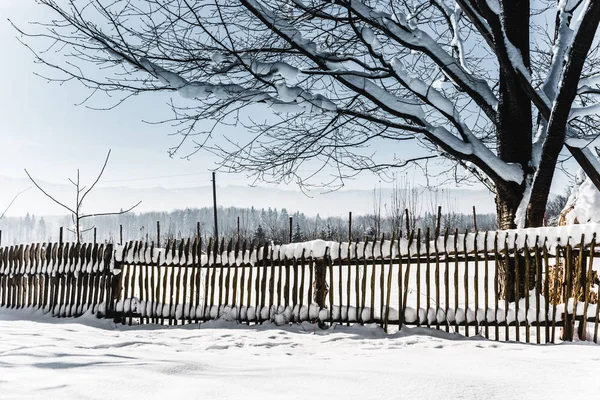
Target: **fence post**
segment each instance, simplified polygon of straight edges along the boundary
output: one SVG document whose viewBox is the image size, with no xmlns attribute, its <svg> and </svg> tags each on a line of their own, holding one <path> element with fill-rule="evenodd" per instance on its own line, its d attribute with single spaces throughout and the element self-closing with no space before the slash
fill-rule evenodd
<svg viewBox="0 0 600 400">
<path fill-rule="evenodd" d="M 59 230 L 59 244 L 63 244 L 63 227 L 61 226 Z"/>
<path fill-rule="evenodd" d="M 314 291 L 314 302 L 319 306 L 319 310 L 325 308 L 328 291 L 326 280 L 326 276 L 327 264 L 326 257 L 315 260 L 315 273 L 313 285 Z"/>
</svg>

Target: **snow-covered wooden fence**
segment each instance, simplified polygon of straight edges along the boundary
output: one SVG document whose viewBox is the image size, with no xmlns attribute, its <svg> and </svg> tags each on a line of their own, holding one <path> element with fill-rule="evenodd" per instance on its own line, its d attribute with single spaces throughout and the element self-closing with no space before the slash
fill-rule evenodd
<svg viewBox="0 0 600 400">
<path fill-rule="evenodd" d="M 113 246 L 100 244 L 79 244 L 69 243 L 61 244 L 37 244 L 0 247 L 0 306 L 14 308 L 35 308 L 58 317 L 77 316 L 89 311 L 101 315 L 105 315 L 107 307 L 111 307 L 113 274 Z"/>
<path fill-rule="evenodd" d="M 446 233 L 434 238 L 429 231 L 412 233 L 407 237 L 348 243 L 318 241 L 264 246 L 222 240 L 203 243 L 198 240 L 169 241 L 166 248 L 155 248 L 152 243 L 130 242 L 122 246 L 74 244 L 20 246 L 0 249 L 0 298 L 4 307 L 37 307 L 58 316 L 78 315 L 88 310 L 130 324 L 185 324 L 221 318 L 250 323 L 274 322 L 278 324 L 305 321 L 328 323 L 378 323 L 387 330 L 405 325 L 425 326 L 500 340 L 516 340 L 541 343 L 582 338 L 598 341 L 598 271 L 600 255 L 595 240 L 600 225 L 582 225 L 574 227 L 471 233 Z M 503 270 L 514 270 L 507 287 L 503 289 Z"/>
</svg>

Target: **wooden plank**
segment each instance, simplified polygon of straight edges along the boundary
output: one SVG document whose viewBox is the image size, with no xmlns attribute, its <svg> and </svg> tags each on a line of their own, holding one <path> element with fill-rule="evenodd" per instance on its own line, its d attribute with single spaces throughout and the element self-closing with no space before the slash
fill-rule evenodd
<svg viewBox="0 0 600 400">
<path fill-rule="evenodd" d="M 241 273 L 240 290 L 240 310 L 244 305 L 244 301 L 246 282 L 246 270 L 248 266 L 245 262 L 246 253 L 247 247 L 247 242 L 248 241 L 244 240 L 242 246 L 242 251 L 241 255 L 242 261 L 241 265 L 242 267 Z M 248 321 L 247 313 L 250 306 L 251 305 L 250 300 L 250 296 L 248 296 L 248 300 L 246 303 L 246 320 Z M 248 260 L 250 262 L 250 256 Z M 251 253 L 253 251 L 250 251 L 250 255 Z"/>
<path fill-rule="evenodd" d="M 550 301 L 549 289 L 549 281 L 550 269 L 548 251 L 547 245 L 546 238 L 542 248 L 543 252 L 543 257 L 545 268 L 545 285 L 544 290 L 545 312 L 545 343 L 549 343 L 550 339 L 550 331 L 549 316 L 550 306 L 549 299 Z"/>
<path fill-rule="evenodd" d="M 254 251 L 254 242 L 250 242 L 249 263 L 247 264 L 248 272 L 248 290 L 246 303 L 249 311 L 252 306 L 252 276 L 254 268 L 254 263 L 252 263 L 252 254 Z M 256 265 L 258 262 L 258 247 L 256 250 Z M 254 307 L 255 318 L 256 320 L 256 307 Z M 251 319 L 248 315 L 248 322 L 249 324 Z"/>
<path fill-rule="evenodd" d="M 489 339 L 489 321 L 488 317 L 489 303 L 489 267 L 488 244 L 488 233 L 486 230 L 484 237 L 484 299 L 484 323 L 485 321 L 484 336 Z"/>
<path fill-rule="evenodd" d="M 514 260 L 515 270 L 514 291 L 515 307 L 515 319 L 516 323 L 515 328 L 515 335 L 516 341 L 520 341 L 520 330 L 519 326 L 520 322 L 518 316 L 519 318 L 519 311 L 520 289 L 520 266 L 517 247 L 516 245 L 517 235 L 515 235 L 515 243 L 513 247 Z"/>
<path fill-rule="evenodd" d="M 146 302 L 145 311 L 146 315 L 145 322 L 147 324 L 151 323 L 151 318 L 153 315 L 153 307 L 152 307 L 154 300 L 152 296 L 153 292 L 150 286 L 150 271 L 154 269 L 152 265 L 152 261 L 154 250 L 154 242 L 151 242 L 149 250 L 148 248 L 148 244 L 146 241 L 144 252 L 144 257 L 146 264 L 144 267 L 144 282 L 145 296 Z"/>
<path fill-rule="evenodd" d="M 430 320 L 429 316 L 431 309 L 431 265 L 430 240 L 431 240 L 430 233 L 430 228 L 427 226 L 425 236 L 425 250 L 427 259 L 426 262 L 425 280 L 426 292 L 426 325 L 429 329 L 430 325 Z"/>
<path fill-rule="evenodd" d="M 177 242 L 175 239 L 172 247 L 173 261 L 177 255 L 178 259 L 178 263 L 173 262 L 172 265 L 169 283 L 169 294 L 170 298 L 169 313 L 169 325 L 178 325 L 177 312 L 177 308 L 179 304 L 179 297 L 181 273 L 181 269 L 178 265 L 183 252 L 181 246 L 184 244 L 182 239 L 180 243 L 179 252 L 178 249 Z"/>
<path fill-rule="evenodd" d="M 300 294 L 299 293 L 299 279 L 298 275 L 300 270 L 298 263 L 298 259 L 299 258 L 295 257 L 292 259 L 293 263 L 293 275 L 292 298 L 292 311 L 296 307 L 298 307 L 298 317 L 295 322 L 299 321 L 300 312 L 299 299 Z"/>
<path fill-rule="evenodd" d="M 170 313 L 170 303 L 167 307 L 167 293 L 169 280 L 168 277 L 170 268 L 160 268 L 159 271 L 159 283 L 160 281 L 161 270 L 164 269 L 164 275 L 162 278 L 162 303 L 160 309 L 160 324 L 163 325 L 165 324 L 165 311 L 167 311 L 167 323 Z M 164 265 L 167 266 L 167 260 L 169 256 L 171 249 L 171 240 L 167 238 L 166 243 L 165 256 Z"/>
<path fill-rule="evenodd" d="M 417 293 L 416 303 L 417 326 L 421 326 L 421 319 L 420 314 L 421 308 L 421 263 L 420 258 L 421 260 L 421 251 L 420 253 L 421 245 L 421 232 L 420 227 L 417 231 L 417 239 L 416 243 L 417 259 L 416 275 Z"/>
<path fill-rule="evenodd" d="M 278 249 L 277 260 L 277 264 L 276 262 L 277 267 L 276 292 L 276 300 L 277 310 L 282 305 L 283 301 L 283 281 L 284 279 L 283 261 L 280 253 Z M 270 274 L 274 275 L 275 270 L 270 268 Z M 273 249 L 270 256 L 272 257 L 275 255 Z M 271 302 L 268 306 L 276 304 Z"/>
<path fill-rule="evenodd" d="M 388 331 L 388 325 L 390 309 L 391 293 L 392 287 L 393 265 L 392 260 L 389 263 L 389 268 L 387 280 L 387 293 L 386 297 L 385 320 L 385 329 L 386 334 Z M 394 234 L 392 234 L 389 251 L 390 255 L 390 260 L 392 259 L 391 255 L 393 250 L 394 242 L 395 239 Z M 383 263 L 383 256 L 382 258 L 382 265 Z M 382 266 L 382 272 L 383 270 L 383 264 Z"/>
<path fill-rule="evenodd" d="M 252 305 L 252 290 L 254 263 L 252 263 L 252 255 L 254 251 L 253 246 L 254 248 L 254 244 L 252 241 L 250 245 L 249 256 L 249 262 L 247 266 L 249 270 L 248 274 L 247 287 L 247 306 L 249 310 Z M 248 324 L 250 321 L 250 317 L 248 317 Z M 258 255 L 258 247 L 256 251 Z M 256 307 L 255 312 L 256 314 Z"/>
<path fill-rule="evenodd" d="M 475 328 L 475 334 L 478 334 L 480 330 L 480 325 L 478 317 L 479 307 L 479 257 L 477 241 L 477 237 L 479 233 L 475 230 L 474 243 L 474 255 L 475 259 L 474 264 L 474 275 L 473 279 L 474 289 L 474 306 Z"/>
<path fill-rule="evenodd" d="M 274 260 L 274 248 L 265 244 L 263 247 L 263 267 L 261 272 L 262 274 L 260 289 L 261 295 L 261 309 L 266 306 L 271 306 L 279 303 L 279 299 L 275 299 L 275 274 L 276 266 Z M 268 283 L 269 297 L 269 301 L 267 305 L 266 300 L 267 276 L 269 275 Z M 270 268 L 267 268 L 267 259 L 269 259 Z"/>
<path fill-rule="evenodd" d="M 525 339 L 526 343 L 530 343 L 530 335 L 529 312 L 529 290 L 531 262 L 530 257 L 528 246 L 528 234 L 525 237 L 525 244 L 523 249 L 525 265 L 525 279 L 524 283 L 525 305 L 525 329 L 526 337 Z"/>
<path fill-rule="evenodd" d="M 352 262 L 351 251 L 352 243 L 350 240 L 346 249 L 347 260 L 346 267 L 347 272 L 346 275 L 346 320 L 348 327 L 350 324 L 350 309 L 352 296 L 351 292 L 352 288 Z M 340 272 L 340 279 L 342 275 L 342 262 L 340 259 L 340 266 L 339 270 Z M 340 255 L 341 253 L 341 244 L 340 246 Z M 340 312 L 341 314 L 341 307 Z"/>
<path fill-rule="evenodd" d="M 577 319 L 577 314 L 579 299 L 583 293 L 580 293 L 585 289 L 585 285 L 583 282 L 585 275 L 584 263 L 585 253 L 585 239 L 584 234 L 582 234 L 578 253 L 576 271 L 575 278 L 575 282 L 573 282 L 574 288 L 572 292 L 573 304 L 573 315 L 571 323 L 571 331 L 574 336 L 575 329 L 575 322 Z M 586 331 L 579 331 L 580 335 L 584 335 Z"/>
<path fill-rule="evenodd" d="M 34 267 L 33 260 L 34 260 L 33 256 L 35 249 L 34 244 L 26 247 L 26 256 L 25 260 L 26 264 L 26 272 L 25 270 L 27 281 L 27 293 L 26 306 L 31 308 L 32 304 L 34 287 L 33 286 L 33 278 L 35 274 L 31 272 Z"/>
<path fill-rule="evenodd" d="M 498 278 L 498 266 L 500 262 L 498 255 L 498 231 L 494 235 L 494 320 L 496 323 L 495 335 L 496 334 L 495 340 L 500 340 L 500 330 L 497 323 L 498 319 L 498 294 L 499 290 L 498 283 L 499 285 Z"/>
<path fill-rule="evenodd" d="M 572 287 L 572 278 L 571 278 L 573 270 L 572 259 L 572 246 L 568 241 L 565 250 L 565 269 L 564 273 L 566 286 L 565 285 L 563 295 L 564 307 L 564 311 L 562 320 L 563 324 L 563 340 L 568 341 L 572 341 L 571 321 L 571 317 L 568 311 L 568 301 L 571 296 L 573 292 Z"/>
<path fill-rule="evenodd" d="M 444 309 L 446 332 L 450 332 L 450 324 L 448 316 L 449 309 L 450 303 L 450 294 L 449 287 L 450 283 L 449 278 L 449 273 L 450 265 L 448 259 L 448 250 L 447 246 L 449 237 L 449 229 L 450 228 L 446 227 L 444 233 L 444 249 L 443 253 L 445 257 L 444 258 L 444 287 L 444 301 L 445 307 Z"/>
<path fill-rule="evenodd" d="M 360 266 L 358 254 L 358 239 L 356 239 L 354 246 L 354 262 L 355 284 L 355 322 L 360 322 L 360 286 L 361 288 L 360 281 Z M 353 269 L 349 267 L 349 270 Z"/>
<path fill-rule="evenodd" d="M 283 289 L 283 306 L 286 307 L 290 306 L 290 283 L 291 279 L 290 268 L 290 259 L 284 255 L 284 268 Z"/>
<path fill-rule="evenodd" d="M 440 291 L 440 254 L 438 246 L 438 240 L 440 232 L 438 226 L 434 243 L 435 261 L 434 281 L 435 283 L 435 317 L 436 329 L 440 329 L 440 324 L 438 320 L 438 314 L 442 311 L 440 304 L 441 304 Z M 439 207 L 438 211 L 441 215 L 441 207 Z"/>
<path fill-rule="evenodd" d="M 375 294 L 376 272 L 376 262 L 374 254 L 375 244 L 376 246 L 376 240 L 374 240 L 371 249 L 371 268 L 370 291 L 370 313 L 369 322 L 374 322 L 375 318 L 375 313 L 374 315 L 375 307 Z"/>
<path fill-rule="evenodd" d="M 127 310 L 125 306 L 125 300 L 129 298 L 129 278 L 130 270 L 129 265 L 126 264 L 126 260 L 127 252 L 130 246 L 130 242 L 126 242 L 125 247 L 123 251 L 123 258 L 122 256 L 123 263 L 121 266 L 121 278 L 123 294 L 122 300 L 123 302 L 123 309 L 121 321 L 122 325 L 127 323 L 126 316 Z"/>
<path fill-rule="evenodd" d="M 510 288 L 505 287 L 505 297 L 504 301 L 505 307 L 504 313 L 505 331 L 505 341 L 509 341 L 509 326 L 507 318 L 508 318 L 509 304 L 508 297 Z M 507 275 L 510 267 L 509 260 L 510 253 L 509 252 L 507 240 L 507 236 L 505 236 L 504 247 L 504 264 L 505 262 L 504 268 Z M 515 320 L 516 322 L 516 317 Z"/>
<path fill-rule="evenodd" d="M 314 259 L 311 254 L 309 257 L 309 275 L 308 294 L 308 298 L 309 316 L 309 320 L 311 319 L 310 316 L 310 307 L 312 304 L 314 299 L 313 295 L 314 284 L 313 286 L 314 280 Z"/>
<path fill-rule="evenodd" d="M 164 295 L 162 290 L 163 288 L 162 282 L 163 282 L 161 263 L 161 256 L 165 257 L 161 251 L 157 256 L 156 263 L 156 268 L 153 268 L 152 275 L 152 286 L 155 290 L 154 296 L 155 302 L 153 310 L 155 317 L 153 321 L 156 324 L 163 324 L 164 320 L 162 317 L 164 306 Z"/>
<path fill-rule="evenodd" d="M 267 246 L 263 245 L 261 246 L 259 242 L 257 245 L 257 261 L 255 270 L 256 274 L 256 277 L 253 283 L 254 284 L 255 300 L 255 307 L 256 323 L 259 323 L 261 318 L 261 311 L 262 307 L 261 302 L 261 294 L 264 298 L 264 291 L 261 292 L 261 266 L 263 270 L 266 265 L 268 253 Z M 262 260 L 258 261 L 259 256 L 262 252 Z"/>
<path fill-rule="evenodd" d="M 218 254 L 218 238 L 215 238 L 212 248 L 213 254 L 212 252 L 213 258 L 213 264 L 211 264 L 209 259 L 208 271 L 210 272 L 210 280 L 209 284 L 210 294 L 210 301 L 209 305 L 208 314 L 204 316 L 208 319 L 212 319 L 212 309 L 215 305 L 215 291 L 216 287 L 215 286 L 217 270 L 217 267 L 215 266 Z M 218 316 L 218 304 L 217 306 L 217 318 Z"/>
<path fill-rule="evenodd" d="M 338 304 L 339 310 L 340 322 L 344 320 L 342 315 L 343 301 L 343 277 L 342 254 L 342 244 L 343 243 L 339 242 L 338 253 L 337 257 L 338 261 L 338 296 L 339 300 Z M 347 318 L 347 312 L 346 314 L 346 320 Z M 332 311 L 333 314 L 333 308 Z"/>
<path fill-rule="evenodd" d="M 540 254 L 539 243 L 539 236 L 536 236 L 534 248 L 535 278 L 536 312 L 535 323 L 536 321 L 536 343 L 539 344 L 541 343 L 541 331 L 539 323 L 541 306 L 540 305 L 541 286 L 542 278 L 542 268 Z"/>
<path fill-rule="evenodd" d="M 147 251 L 148 243 L 146 242 L 140 242 L 138 248 L 138 259 L 146 265 L 140 265 L 137 276 L 138 280 L 137 282 L 139 290 L 139 308 L 138 312 L 140 315 L 139 324 L 143 324 L 145 318 L 147 320 L 147 307 L 142 307 L 143 303 L 148 301 L 147 293 L 145 293 L 144 274 L 144 270 L 147 269 L 147 263 L 145 259 L 146 249 Z"/>
<path fill-rule="evenodd" d="M 132 326 L 133 320 L 133 313 L 134 315 L 133 306 L 133 300 L 136 296 L 136 289 L 137 269 L 137 262 L 128 268 L 131 268 L 131 277 L 130 275 L 131 282 L 127 284 L 131 284 L 131 292 L 130 296 L 124 299 L 128 299 L 132 300 L 129 302 L 130 306 L 126 312 L 128 312 L 128 325 Z M 134 259 L 138 254 L 140 243 L 139 241 L 135 241 L 132 254 Z"/>
<path fill-rule="evenodd" d="M 305 250 L 307 250 L 303 248 L 300 260 L 301 266 L 300 278 L 299 295 L 299 321 L 302 321 L 302 310 L 304 298 L 305 288 L 306 265 Z M 310 305 L 310 298 L 308 298 L 308 309 Z M 310 287 L 310 282 L 309 285 Z"/>
<path fill-rule="evenodd" d="M 555 260 L 554 277 L 554 283 L 553 287 L 555 296 L 555 301 L 553 301 L 552 324 L 552 343 L 555 343 L 556 321 L 556 317 L 557 311 L 556 302 L 559 300 L 557 295 L 558 291 L 558 287 L 559 275 L 558 276 L 559 268 L 559 258 L 560 250 L 559 246 L 556 246 Z M 565 269 L 566 271 L 566 266 Z"/>
<path fill-rule="evenodd" d="M 179 320 L 178 311 L 183 304 L 185 300 L 181 298 L 182 292 L 182 275 L 187 272 L 187 268 L 183 268 L 182 266 L 187 264 L 187 256 L 188 252 L 185 249 L 185 241 L 182 239 L 178 248 L 178 255 L 177 272 L 174 291 L 175 292 L 174 309 L 174 316 L 173 321 L 174 325 L 178 325 L 180 321 Z M 188 241 L 187 249 L 189 250 L 189 243 Z M 181 318 L 182 324 L 185 318 Z M 183 317 L 183 314 L 180 316 Z"/>
<path fill-rule="evenodd" d="M 230 255 L 232 251 L 232 240 L 230 237 L 227 247 L 226 251 L 227 256 L 226 260 L 227 260 L 226 268 L 220 272 L 225 272 L 224 285 L 224 301 L 222 305 L 224 307 L 230 305 L 231 303 L 229 300 L 230 293 L 231 279 L 231 264 Z"/>
<path fill-rule="evenodd" d="M 364 323 L 364 311 L 366 307 L 366 293 L 367 283 L 366 285 L 368 270 L 366 252 L 367 247 L 369 243 L 368 236 L 364 242 L 363 251 L 363 273 L 361 289 L 361 306 L 360 319 L 361 323 Z"/>
<path fill-rule="evenodd" d="M 67 300 L 67 273 L 69 266 L 69 261 L 70 247 L 69 243 L 66 243 L 63 249 L 62 258 L 62 271 L 60 281 L 60 303 L 58 313 L 60 317 L 64 317 Z"/>
<path fill-rule="evenodd" d="M 468 261 L 464 261 L 464 273 L 463 278 L 465 306 L 464 311 L 465 309 L 465 336 L 469 337 L 470 333 L 469 332 L 469 322 L 468 318 L 469 304 L 469 289 L 468 284 L 469 280 L 468 278 L 469 270 Z M 468 252 L 467 247 L 467 238 L 468 232 L 466 229 L 465 232 L 463 242 L 463 248 L 465 259 L 466 260 Z"/>
<path fill-rule="evenodd" d="M 380 315 L 380 320 L 384 321 L 384 314 L 385 292 L 385 261 L 383 255 L 383 245 L 385 237 L 383 233 L 381 239 L 379 246 L 380 262 L 380 280 L 379 284 L 380 300 L 380 310 L 379 317 Z"/>
<path fill-rule="evenodd" d="M 458 257 L 455 257 L 454 262 L 454 294 L 455 316 L 455 330 L 458 334 L 459 330 L 459 324 L 457 316 L 459 308 L 459 262 Z M 454 233 L 454 248 L 456 252 L 458 249 L 458 238 L 459 236 L 457 228 Z M 466 321 L 466 313 L 465 315 L 465 323 Z"/>
<path fill-rule="evenodd" d="M 233 263 L 234 269 L 232 287 L 232 301 L 231 303 L 234 308 L 238 306 L 237 298 L 238 278 L 239 278 L 238 274 L 238 270 L 239 266 L 237 262 L 238 260 L 240 247 L 239 238 L 238 238 L 235 245 L 234 250 L 234 258 Z M 236 319 L 239 319 L 239 314 L 236 310 Z"/>
<path fill-rule="evenodd" d="M 583 324 L 582 332 L 587 335 L 587 321 L 588 307 L 590 299 L 591 284 L 593 277 L 593 260 L 594 262 L 593 253 L 594 253 L 596 234 L 595 236 L 595 232 L 589 247 L 589 260 L 588 267 L 586 275 L 585 284 L 583 317 L 579 324 Z M 580 337 L 581 340 L 587 340 L 587 337 L 582 338 Z M 583 253 L 584 249 L 582 246 L 581 253 Z M 597 303 L 597 309 L 599 304 Z"/>
<path fill-rule="evenodd" d="M 207 260 L 205 277 L 204 288 L 204 304 L 202 317 L 205 321 L 209 319 L 211 296 L 209 296 L 209 290 L 211 275 L 211 248 L 212 240 L 213 239 L 209 238 L 206 250 L 207 256 Z"/>
<path fill-rule="evenodd" d="M 410 278 L 411 258 L 411 247 L 413 242 L 414 236 L 414 231 L 411 231 L 408 238 L 407 245 L 407 260 L 408 260 L 404 277 L 404 287 L 403 300 L 402 305 L 403 303 L 403 308 L 401 312 L 402 316 L 401 321 L 405 321 L 406 317 L 406 311 L 408 300 L 408 295 Z"/>
</svg>

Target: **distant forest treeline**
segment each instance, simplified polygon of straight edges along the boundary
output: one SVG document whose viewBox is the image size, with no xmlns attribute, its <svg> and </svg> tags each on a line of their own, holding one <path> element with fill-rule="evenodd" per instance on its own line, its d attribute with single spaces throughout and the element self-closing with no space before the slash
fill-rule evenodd
<svg viewBox="0 0 600 400">
<path fill-rule="evenodd" d="M 254 208 L 218 207 L 218 236 L 243 240 L 272 241 L 276 243 L 287 243 L 289 239 L 289 218 L 292 217 L 292 241 L 297 242 L 316 239 L 347 241 L 349 236 L 349 218 L 310 216 L 298 212 L 291 214 L 284 208 L 258 209 Z M 213 208 L 191 208 L 169 212 L 128 213 L 120 215 L 86 219 L 82 241 L 92 242 L 95 228 L 98 242 L 119 242 L 121 225 L 124 241 L 137 240 L 157 241 L 157 220 L 160 224 L 161 241 L 193 237 L 199 232 L 202 238 L 213 236 Z M 24 217 L 5 217 L 0 221 L 1 245 L 11 245 L 21 243 L 58 241 L 60 226 L 64 228 L 63 241 L 75 241 L 75 235 L 70 230 L 73 224 L 70 216 L 54 217 L 38 217 L 31 214 Z M 407 226 L 406 215 L 400 208 L 393 211 L 386 207 L 374 207 L 374 212 L 368 215 L 352 216 L 351 236 L 353 240 L 380 237 L 384 233 L 388 238 L 393 233 L 405 232 Z M 475 229 L 473 215 L 446 212 L 442 214 L 440 226 L 442 232 L 446 229 L 463 231 Z M 432 231 L 436 225 L 436 213 L 427 211 L 418 215 L 409 213 L 408 225 L 410 229 L 431 227 Z M 477 228 L 481 231 L 497 229 L 496 215 L 492 214 L 481 214 L 476 217 Z"/>
</svg>

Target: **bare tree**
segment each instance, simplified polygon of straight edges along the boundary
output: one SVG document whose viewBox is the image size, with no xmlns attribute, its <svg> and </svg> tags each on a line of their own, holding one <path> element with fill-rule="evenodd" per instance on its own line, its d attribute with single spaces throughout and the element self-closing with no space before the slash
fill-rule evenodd
<svg viewBox="0 0 600 400">
<path fill-rule="evenodd" d="M 258 179 L 294 181 L 303 184 L 343 186 L 345 179 L 366 170 L 381 172 L 441 156 L 451 176 L 459 181 L 474 176 L 496 194 L 498 222 L 501 229 L 542 225 L 550 188 L 562 149 L 584 147 L 599 134 L 600 63 L 597 30 L 600 20 L 600 0 L 414 0 L 227 0 L 71 1 L 38 0 L 54 14 L 27 33 L 25 43 L 42 62 L 61 73 L 54 81 L 78 80 L 95 93 L 120 94 L 122 99 L 144 92 L 167 91 L 183 98 L 172 102 L 175 123 L 183 141 L 191 137 L 192 147 L 184 156 L 203 149 L 216 153 L 229 171 L 248 171 Z M 248 140 L 215 134 L 218 126 L 243 123 L 254 133 Z M 590 161 L 577 156 L 578 161 L 600 187 L 600 177 Z M 385 157 L 368 146 L 392 146 L 405 155 Z M 257 117 L 257 103 L 271 107 L 274 116 Z M 199 121 L 214 120 L 210 129 L 201 129 Z M 407 141 L 417 142 L 421 150 L 406 145 Z M 66 56 L 56 62 L 55 52 Z M 181 142 L 170 151 L 183 148 Z"/>
<path fill-rule="evenodd" d="M 69 178 L 69 182 L 75 187 L 76 193 L 75 204 L 71 207 L 58 200 L 39 185 L 25 168 L 25 172 L 34 185 L 45 195 L 53 201 L 71 213 L 73 229 L 68 229 L 75 234 L 78 242 L 82 241 L 82 234 L 94 228 L 92 227 L 82 230 L 81 221 L 87 218 L 114 215 L 119 215 L 127 213 L 139 205 L 141 201 L 126 210 L 121 210 L 117 212 L 104 212 L 87 214 L 83 212 L 83 203 L 88 194 L 92 191 L 101 178 L 107 165 L 112 150 L 109 150 L 101 170 L 90 187 L 81 185 L 79 169 L 77 169 L 77 174 L 75 180 Z"/>
<path fill-rule="evenodd" d="M 0 215 L 0 220 L 2 219 L 14 203 L 20 195 L 30 189 L 32 187 L 29 187 L 23 190 L 19 191 L 18 191 L 9 203 L 4 210 Z"/>
</svg>

